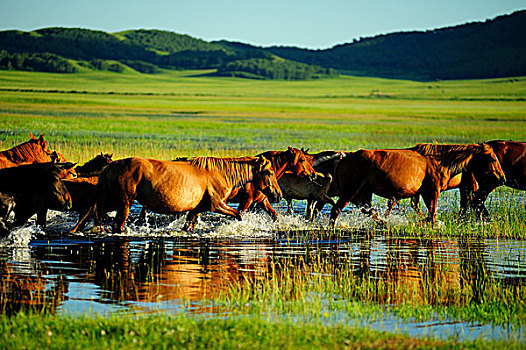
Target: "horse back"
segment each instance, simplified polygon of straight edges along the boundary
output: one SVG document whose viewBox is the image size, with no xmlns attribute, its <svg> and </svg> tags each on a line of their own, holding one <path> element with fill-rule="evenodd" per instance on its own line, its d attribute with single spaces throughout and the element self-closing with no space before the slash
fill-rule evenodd
<svg viewBox="0 0 526 350">
<path fill-rule="evenodd" d="M 403 198 L 411 196 L 418 192 L 426 180 L 436 181 L 438 170 L 430 160 L 414 151 L 401 149 L 403 150 L 359 150 L 349 154 L 340 161 L 333 181 L 337 182 L 337 193 L 345 192 L 347 188 L 368 188 L 372 192 L 384 197 Z"/>
</svg>

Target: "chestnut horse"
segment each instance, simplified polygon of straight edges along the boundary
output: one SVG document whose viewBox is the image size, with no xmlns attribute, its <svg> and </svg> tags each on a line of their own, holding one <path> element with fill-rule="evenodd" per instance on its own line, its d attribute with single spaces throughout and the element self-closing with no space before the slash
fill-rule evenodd
<svg viewBox="0 0 526 350">
<path fill-rule="evenodd" d="M 50 151 L 48 142 L 44 140 L 43 135 L 37 138 L 30 131 L 30 140 L 6 150 L 0 152 L 0 169 L 5 168 L 13 167 L 24 164 L 41 163 L 54 162 L 63 163 L 68 161 L 59 153 L 51 150 Z M 70 178 L 75 176 L 75 171 L 71 168 L 62 170 L 60 177 L 63 178 Z"/>
<path fill-rule="evenodd" d="M 349 154 L 342 159 L 336 171 L 334 180 L 336 191 L 339 199 L 331 211 L 331 226 L 334 226 L 336 218 L 349 201 L 360 207 L 363 212 L 369 214 L 374 220 L 384 223 L 378 216 L 377 212 L 371 207 L 372 194 L 395 200 L 421 195 L 428 210 L 427 221 L 433 225 L 435 221 L 436 207 L 440 192 L 444 190 L 452 177 L 465 170 L 471 170 L 479 164 L 489 164 L 492 171 L 488 176 L 493 176 L 496 181 L 504 181 L 505 177 L 499 162 L 490 146 L 486 144 L 458 145 L 419 144 L 414 147 L 406 149 L 372 150 L 360 150 Z"/>
<path fill-rule="evenodd" d="M 30 140 L 6 150 L 0 152 L 0 168 L 5 168 L 17 166 L 22 164 L 41 163 L 49 162 L 53 161 L 52 156 L 53 152 L 49 148 L 49 144 L 44 139 L 42 134 L 37 138 L 30 132 Z M 65 159 L 58 159 L 58 161 L 65 161 Z"/>
<path fill-rule="evenodd" d="M 165 214 L 189 212 L 183 230 L 192 231 L 200 214 L 206 211 L 218 212 L 242 220 L 239 212 L 225 204 L 234 188 L 252 182 L 256 188 L 273 200 L 277 200 L 282 196 L 269 161 L 263 157 L 221 158 L 207 157 L 199 157 L 186 161 L 164 161 L 140 158 L 128 158 L 115 161 L 106 167 L 99 177 L 97 207 L 97 222 L 108 211 L 113 210 L 117 211 L 112 230 L 121 233 L 134 199 L 145 207 L 155 212 Z"/>
<path fill-rule="evenodd" d="M 304 151 L 296 148 L 288 147 L 287 151 L 267 151 L 256 156 L 263 156 L 271 162 L 273 171 L 278 181 L 286 171 L 290 172 L 298 176 L 312 178 L 316 176 L 316 173 L 312 166 L 312 160 L 307 157 Z M 244 187 L 236 188 L 232 193 L 228 201 L 231 203 L 239 203 L 237 210 L 242 213 L 248 209 L 253 204 L 258 204 L 270 215 L 273 220 L 277 220 L 277 213 L 272 207 L 267 197 L 260 191 L 256 189 L 252 183 L 247 183 Z"/>
<path fill-rule="evenodd" d="M 486 142 L 493 150 L 500 162 L 503 170 L 506 176 L 506 180 L 504 185 L 519 190 L 526 191 L 526 143 L 524 142 L 495 140 Z M 478 183 L 479 188 L 472 193 L 472 205 L 478 218 L 490 219 L 490 216 L 484 204 L 489 194 L 501 184 L 488 182 L 486 183 Z"/>
</svg>

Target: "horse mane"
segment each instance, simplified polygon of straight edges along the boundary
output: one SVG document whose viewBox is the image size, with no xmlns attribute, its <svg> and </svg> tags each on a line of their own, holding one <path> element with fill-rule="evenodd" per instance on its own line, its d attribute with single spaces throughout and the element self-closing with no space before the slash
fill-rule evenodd
<svg viewBox="0 0 526 350">
<path fill-rule="evenodd" d="M 417 152 L 424 156 L 428 156 L 434 158 L 443 166 L 455 172 L 464 170 L 471 159 L 473 155 L 483 153 L 491 149 L 489 145 L 483 144 L 470 144 L 466 145 L 460 144 L 445 144 L 423 143 L 419 143 L 409 149 Z"/>
<path fill-rule="evenodd" d="M 324 163 L 332 160 L 336 158 L 342 158 L 346 156 L 347 155 L 343 152 L 334 152 L 336 153 L 325 155 L 324 155 L 318 158 L 313 162 L 312 166 L 315 167 L 319 166 Z"/>
<path fill-rule="evenodd" d="M 199 168 L 216 171 L 223 175 L 229 184 L 234 185 L 241 185 L 251 181 L 253 178 L 253 174 L 252 167 L 256 158 L 254 157 L 226 158 L 210 157 L 196 157 L 189 160 L 190 164 Z"/>
<path fill-rule="evenodd" d="M 2 156 L 13 163 L 19 164 L 33 161 L 42 160 L 42 156 L 47 156 L 49 161 L 50 154 L 46 153 L 36 139 L 30 139 L 30 140 L 6 150 L 0 152 L 1 156 Z"/>
</svg>

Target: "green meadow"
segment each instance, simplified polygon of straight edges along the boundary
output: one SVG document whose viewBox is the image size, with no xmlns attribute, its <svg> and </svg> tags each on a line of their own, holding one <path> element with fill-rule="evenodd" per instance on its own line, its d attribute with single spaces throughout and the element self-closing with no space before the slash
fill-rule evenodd
<svg viewBox="0 0 526 350">
<path fill-rule="evenodd" d="M 244 155 L 271 149 L 282 149 L 288 146 L 303 147 L 316 151 L 327 149 L 354 150 L 360 148 L 407 147 L 419 142 L 479 142 L 491 139 L 505 139 L 524 140 L 526 115 L 526 78 L 519 78 L 473 81 L 447 81 L 419 82 L 344 76 L 333 79 L 305 81 L 261 81 L 232 78 L 204 77 L 200 71 L 166 71 L 160 74 L 148 75 L 135 73 L 87 72 L 72 74 L 53 74 L 4 71 L 0 73 L 0 147 L 7 148 L 26 140 L 30 131 L 44 134 L 47 140 L 70 160 L 84 162 L 100 151 L 114 153 L 117 158 L 132 155 L 165 158 L 187 155 Z"/>
<path fill-rule="evenodd" d="M 80 74 L 58 74 L 0 71 L 0 148 L 5 149 L 27 140 L 30 132 L 44 135 L 50 146 L 72 161 L 82 163 L 101 152 L 112 153 L 114 159 L 130 156 L 152 157 L 162 159 L 199 155 L 230 156 L 252 155 L 265 150 L 281 150 L 289 146 L 309 148 L 311 152 L 333 149 L 349 151 L 361 148 L 388 148 L 409 147 L 419 142 L 473 143 L 496 139 L 526 141 L 526 77 L 485 80 L 421 82 L 345 76 L 332 79 L 304 81 L 271 81 L 205 76 L 203 71 L 166 71 L 148 76 L 128 70 L 123 73 L 95 72 L 80 68 Z M 526 303 L 523 284 L 508 286 L 501 280 L 484 278 L 486 271 L 462 271 L 465 277 L 460 284 L 447 285 L 447 270 L 425 276 L 427 282 L 418 287 L 401 285 L 396 278 L 356 277 L 351 267 L 321 260 L 312 266 L 294 269 L 293 264 L 275 267 L 263 279 L 245 280 L 230 285 L 221 299 L 211 301 L 221 309 L 220 317 L 138 317 L 127 315 L 117 317 L 56 317 L 46 314 L 0 315 L 0 344 L 10 348 L 180 347 L 185 348 L 463 348 L 525 347 L 523 343 L 511 339 L 500 342 L 440 340 L 431 338 L 417 338 L 345 325 L 330 318 L 345 313 L 362 317 L 372 317 L 394 303 L 392 295 L 401 296 L 393 313 L 400 317 L 436 320 L 436 314 L 459 320 L 523 327 Z M 496 218 L 491 224 L 481 225 L 473 220 L 463 223 L 457 221 L 456 210 L 438 212 L 440 224 L 433 228 L 413 223 L 389 228 L 380 234 L 414 237 L 469 235 L 474 237 L 523 238 L 526 227 L 523 193 L 500 188 L 497 194 L 502 202 L 489 203 L 488 208 Z M 469 277 L 484 284 L 483 293 L 477 295 Z"/>
</svg>

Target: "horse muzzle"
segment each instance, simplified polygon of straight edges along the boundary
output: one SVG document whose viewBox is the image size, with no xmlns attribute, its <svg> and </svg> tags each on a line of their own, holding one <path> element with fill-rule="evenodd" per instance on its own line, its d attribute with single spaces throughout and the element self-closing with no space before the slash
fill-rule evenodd
<svg viewBox="0 0 526 350">
<path fill-rule="evenodd" d="M 263 194 L 265 194 L 271 203 L 277 203 L 281 201 L 282 196 L 278 191 L 271 189 L 267 187 L 266 189 L 262 190 Z"/>
</svg>

